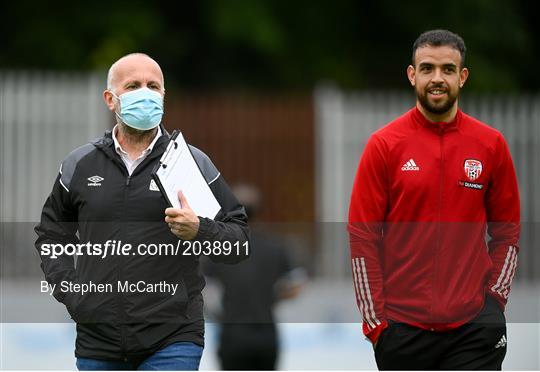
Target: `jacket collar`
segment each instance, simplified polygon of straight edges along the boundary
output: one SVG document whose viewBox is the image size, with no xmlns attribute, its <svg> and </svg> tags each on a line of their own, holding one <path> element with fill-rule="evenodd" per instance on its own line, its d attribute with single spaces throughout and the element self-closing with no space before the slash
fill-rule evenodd
<svg viewBox="0 0 540 372">
<path fill-rule="evenodd" d="M 442 134 L 447 132 L 456 130 L 459 128 L 463 114 L 459 107 L 453 120 L 449 122 L 433 122 L 427 119 L 416 106 L 411 110 L 414 122 L 439 134 Z"/>
<path fill-rule="evenodd" d="M 113 128 L 111 132 L 115 150 L 119 155 L 122 154 L 127 154 L 123 148 L 122 147 L 119 141 L 117 135 L 119 123 Z M 161 126 L 158 125 L 156 134 L 146 149 L 142 151 L 141 156 L 145 156 L 149 153 L 150 153 L 160 137 L 161 137 L 163 133 L 161 129 Z"/>
<path fill-rule="evenodd" d="M 114 141 L 112 137 L 112 129 L 108 129 L 110 130 L 106 130 L 103 136 L 92 141 L 91 142 L 97 147 L 103 149 L 110 147 L 113 149 L 114 145 Z M 158 139 L 154 145 L 154 150 L 159 147 L 163 146 L 163 144 L 168 142 L 170 135 L 161 123 L 159 126 L 161 130 L 162 134 Z"/>
<path fill-rule="evenodd" d="M 118 163 L 122 163 L 119 156 L 114 148 L 114 142 L 112 136 L 112 129 L 110 129 L 105 132 L 103 136 L 92 141 L 91 142 L 94 146 L 104 152 L 108 157 L 112 159 Z M 152 151 L 148 154 L 147 159 L 152 159 L 161 156 L 165 150 L 170 138 L 170 134 L 166 131 L 162 124 L 160 124 L 160 128 L 163 134 L 158 139 L 154 145 Z"/>
</svg>

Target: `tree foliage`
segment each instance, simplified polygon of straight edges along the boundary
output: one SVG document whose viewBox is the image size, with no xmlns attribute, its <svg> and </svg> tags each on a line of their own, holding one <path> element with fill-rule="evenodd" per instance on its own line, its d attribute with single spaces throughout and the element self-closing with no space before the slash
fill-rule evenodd
<svg viewBox="0 0 540 372">
<path fill-rule="evenodd" d="M 3 21 L 0 26 L 4 40 L 0 54 L 0 67 L 12 69 L 104 70 L 119 57 L 132 51 L 141 51 L 152 55 L 166 71 L 167 83 L 189 89 L 311 90 L 320 80 L 334 81 L 346 88 L 392 89 L 406 87 L 405 68 L 409 62 L 412 43 L 421 32 L 434 28 L 447 28 L 458 33 L 465 39 L 468 48 L 467 65 L 471 70 L 470 91 L 537 91 L 540 84 L 540 75 L 531 73 L 534 63 L 540 56 L 538 37 L 539 26 L 533 21 L 540 7 L 534 2 L 503 0 L 457 0 L 450 2 L 399 2 L 388 0 L 365 2 L 354 0 L 317 1 L 297 0 L 204 0 L 185 2 L 166 2 L 133 0 L 129 2 L 74 1 L 38 2 L 22 0 L 2 3 Z"/>
</svg>

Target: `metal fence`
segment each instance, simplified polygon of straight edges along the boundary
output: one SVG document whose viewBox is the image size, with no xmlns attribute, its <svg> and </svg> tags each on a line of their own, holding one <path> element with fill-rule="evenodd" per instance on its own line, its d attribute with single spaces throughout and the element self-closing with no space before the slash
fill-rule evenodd
<svg viewBox="0 0 540 372">
<path fill-rule="evenodd" d="M 105 106 L 101 100 L 101 93 L 106 82 L 101 75 L 91 74 L 77 74 L 42 72 L 5 72 L 0 72 L 0 126 L 1 162 L 0 217 L 2 222 L 38 221 L 44 200 L 51 189 L 58 172 L 60 163 L 70 151 L 96 137 L 109 125 L 110 119 Z"/>
<path fill-rule="evenodd" d="M 294 231 L 305 230 L 309 252 L 315 261 L 313 272 L 328 278 L 343 278 L 350 274 L 346 236 L 344 226 L 353 179 L 363 146 L 371 133 L 409 108 L 414 100 L 412 94 L 380 92 L 346 93 L 326 87 L 315 92 L 315 99 L 299 96 L 274 96 L 188 95 L 167 97 L 164 121 L 168 129 L 181 128 L 189 140 L 209 154 L 231 183 L 238 181 L 252 182 L 261 187 L 269 207 L 263 214 L 263 220 L 295 225 Z M 0 217 L 4 230 L 0 232 L 5 237 L 7 222 L 23 230 L 8 232 L 25 249 L 1 249 L 3 274 L 23 272 L 29 257 L 36 259 L 32 247 L 35 236 L 21 222 L 33 223 L 38 220 L 43 203 L 57 174 L 60 162 L 72 149 L 98 136 L 111 125 L 111 117 L 101 99 L 101 93 L 105 86 L 105 74 L 40 73 L 0 71 Z M 535 249 L 540 243 L 539 233 L 532 226 L 540 221 L 540 199 L 533 195 L 540 187 L 540 105 L 538 96 L 480 96 L 462 98 L 464 110 L 500 129 L 509 143 L 516 165 L 521 188 L 523 221 L 530 225 L 524 229 L 519 277 L 539 278 L 540 257 Z M 323 224 L 311 225 L 314 220 Z"/>
<path fill-rule="evenodd" d="M 1 240 L 2 247 L 0 267 L 3 276 L 39 275 L 39 263 L 33 247 L 35 235 L 31 228 L 39 218 L 44 201 L 50 191 L 61 161 L 72 150 L 99 136 L 112 125 L 112 118 L 101 98 L 106 82 L 106 74 L 33 73 L 22 71 L 0 72 L 1 162 L 0 177 L 2 184 L 0 192 Z M 231 185 L 237 182 L 247 182 L 259 187 L 263 195 L 264 208 L 260 214 L 261 219 L 276 225 L 281 224 L 294 235 L 307 231 L 304 225 L 311 225 L 314 213 L 314 159 L 313 103 L 309 95 L 267 95 L 203 94 L 178 95 L 168 92 L 163 122 L 167 130 L 181 129 L 187 140 L 207 153 Z"/>
<path fill-rule="evenodd" d="M 110 116 L 100 98 L 106 80 L 100 75 L 90 74 L 77 74 L 42 72 L 18 72 L 0 71 L 0 222 L 0 271 L 3 278 L 13 275 L 39 274 L 39 259 L 33 247 L 36 236 L 33 231 L 33 227 L 40 217 L 41 209 L 58 173 L 60 164 L 70 151 L 96 137 L 110 124 Z"/>
<path fill-rule="evenodd" d="M 332 87 L 322 87 L 315 93 L 316 117 L 316 160 L 317 180 L 316 200 L 318 200 L 316 213 L 318 221 L 333 222 L 342 222 L 347 220 L 348 204 L 356 169 L 365 144 L 371 133 L 400 115 L 414 105 L 414 97 L 411 93 L 389 92 L 368 92 L 346 93 Z M 461 99 L 460 104 L 464 111 L 502 131 L 509 145 L 518 175 L 521 198 L 523 229 L 521 242 L 520 267 L 517 278 L 540 279 L 540 253 L 537 248 L 540 244 L 540 234 L 534 226 L 539 226 L 540 218 L 540 199 L 534 195 L 540 188 L 540 96 L 527 96 L 485 95 L 483 96 L 466 96 Z M 340 277 L 349 273 L 349 257 L 347 237 L 343 232 L 343 224 L 324 224 L 328 226 L 320 233 L 320 269 L 328 276 Z"/>
</svg>

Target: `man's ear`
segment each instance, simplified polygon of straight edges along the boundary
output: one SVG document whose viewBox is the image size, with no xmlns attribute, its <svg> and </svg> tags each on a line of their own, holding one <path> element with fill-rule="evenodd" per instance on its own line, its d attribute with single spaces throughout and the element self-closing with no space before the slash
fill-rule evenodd
<svg viewBox="0 0 540 372">
<path fill-rule="evenodd" d="M 469 71 L 467 68 L 463 68 L 460 72 L 460 81 L 459 86 L 460 84 L 460 88 L 462 88 L 467 80 L 469 75 Z"/>
<path fill-rule="evenodd" d="M 407 68 L 407 76 L 409 80 L 411 85 L 414 87 L 415 85 L 415 68 L 411 65 L 410 64 Z"/>
<path fill-rule="evenodd" d="M 103 99 L 110 111 L 115 111 L 114 98 L 114 97 L 111 91 L 109 90 L 105 90 L 103 93 Z"/>
</svg>

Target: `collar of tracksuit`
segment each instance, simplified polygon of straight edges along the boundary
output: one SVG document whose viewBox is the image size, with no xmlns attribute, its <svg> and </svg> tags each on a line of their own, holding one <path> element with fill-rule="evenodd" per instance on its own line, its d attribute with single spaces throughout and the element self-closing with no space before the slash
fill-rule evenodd
<svg viewBox="0 0 540 372">
<path fill-rule="evenodd" d="M 114 148 L 114 141 L 112 137 L 112 129 L 110 129 L 105 132 L 104 136 L 103 136 L 92 141 L 92 144 L 103 151 L 111 157 L 116 159 L 120 159 L 120 157 Z M 166 131 L 162 124 L 159 124 L 162 134 L 158 139 L 154 145 L 152 150 L 148 156 L 148 157 L 152 157 L 156 154 L 162 154 L 166 147 L 168 143 L 170 138 L 170 134 Z"/>
<path fill-rule="evenodd" d="M 463 114 L 459 107 L 453 120 L 449 122 L 433 122 L 427 119 L 421 112 L 418 107 L 414 107 L 411 111 L 414 122 L 439 134 L 442 134 L 451 131 L 458 130 L 462 120 L 461 121 Z"/>
</svg>

